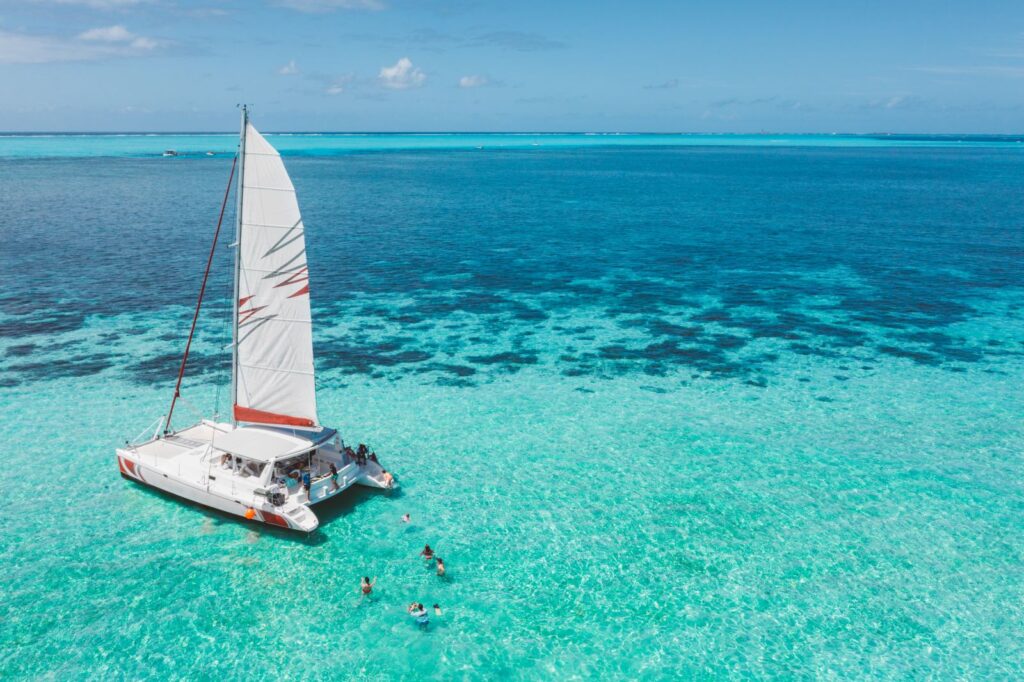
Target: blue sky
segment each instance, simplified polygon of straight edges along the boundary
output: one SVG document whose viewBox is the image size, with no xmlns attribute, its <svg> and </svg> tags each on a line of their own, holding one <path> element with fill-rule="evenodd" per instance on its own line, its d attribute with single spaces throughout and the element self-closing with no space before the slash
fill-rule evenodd
<svg viewBox="0 0 1024 682">
<path fill-rule="evenodd" d="M 928 2 L 585 2 L 493 2 L 482 0 L 0 0 L 0 130 L 192 131 L 231 130 L 236 124 L 235 103 L 252 103 L 260 126 L 267 130 L 727 131 L 834 132 L 1021 132 L 1024 128 L 1024 1 Z"/>
</svg>

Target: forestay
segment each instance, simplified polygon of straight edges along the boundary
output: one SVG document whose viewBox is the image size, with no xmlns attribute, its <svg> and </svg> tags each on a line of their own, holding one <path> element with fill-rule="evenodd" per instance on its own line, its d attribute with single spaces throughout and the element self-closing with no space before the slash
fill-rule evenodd
<svg viewBox="0 0 1024 682">
<path fill-rule="evenodd" d="M 294 188 L 278 152 L 250 124 L 246 124 L 241 182 L 242 189 L 239 234 L 239 253 L 234 414 L 237 421 L 298 426 L 318 425 L 315 392 L 309 288 L 304 230 Z"/>
</svg>

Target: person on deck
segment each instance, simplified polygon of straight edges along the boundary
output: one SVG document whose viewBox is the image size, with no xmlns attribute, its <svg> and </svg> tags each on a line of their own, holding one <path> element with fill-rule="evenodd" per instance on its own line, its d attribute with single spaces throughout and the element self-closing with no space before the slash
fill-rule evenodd
<svg viewBox="0 0 1024 682">
<path fill-rule="evenodd" d="M 393 475 L 386 470 L 382 470 L 381 479 L 385 487 L 389 489 L 393 487 L 394 481 Z"/>
<path fill-rule="evenodd" d="M 336 466 L 332 461 L 329 465 L 330 471 L 330 475 L 333 486 L 336 491 L 339 488 L 337 480 L 338 476 L 338 471 Z"/>
</svg>

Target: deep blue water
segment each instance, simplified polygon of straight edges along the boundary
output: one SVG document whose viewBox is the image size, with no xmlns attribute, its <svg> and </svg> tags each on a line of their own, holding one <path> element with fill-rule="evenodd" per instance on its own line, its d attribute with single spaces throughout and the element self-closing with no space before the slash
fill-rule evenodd
<svg viewBox="0 0 1024 682">
<path fill-rule="evenodd" d="M 757 338 L 780 339 L 782 351 L 829 356 L 846 349 L 862 349 L 865 360 L 890 355 L 952 368 L 1018 354 L 1019 344 L 955 334 L 949 326 L 973 317 L 980 302 L 1020 286 L 1022 154 L 1000 150 L 638 148 L 476 153 L 388 153 L 324 159 L 289 159 L 307 220 L 318 323 L 348 317 L 374 325 L 385 319 L 422 333 L 460 312 L 516 330 L 510 344 L 519 352 L 469 364 L 479 369 L 512 368 L 545 353 L 575 353 L 571 372 L 644 372 L 660 374 L 687 367 L 720 375 L 762 379 L 772 366 L 771 354 L 743 352 Z M 10 285 L 0 299 L 5 318 L 0 334 L 13 340 L 38 332 L 73 331 L 90 315 L 146 311 L 192 303 L 229 160 L 161 161 L 115 159 L 5 161 L 4 270 Z M 473 344 L 462 337 L 443 347 L 403 332 L 383 341 L 362 344 L 357 336 L 317 341 L 322 364 L 348 372 L 419 373 L 421 361 L 459 353 Z M 561 330 L 562 349 L 531 348 L 532 328 L 558 310 L 595 306 L 625 330 L 643 332 L 644 344 L 587 343 L 588 329 Z M 106 348 L 91 356 L 64 358 L 70 375 L 97 371 L 113 360 L 117 348 Z M 5 383 L 60 374 L 61 368 L 39 369 L 35 358 L 8 368 Z M 228 254 L 224 248 L 215 296 L 227 293 Z M 136 363 L 141 381 L 152 381 L 151 362 Z M 402 305 L 380 305 L 386 296 L 404 296 Z M 666 320 L 682 311 L 687 324 Z"/>
</svg>

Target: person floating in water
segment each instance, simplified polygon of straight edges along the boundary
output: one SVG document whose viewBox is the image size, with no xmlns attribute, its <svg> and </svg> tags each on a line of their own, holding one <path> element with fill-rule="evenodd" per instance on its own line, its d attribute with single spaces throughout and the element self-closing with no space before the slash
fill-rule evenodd
<svg viewBox="0 0 1024 682">
<path fill-rule="evenodd" d="M 437 569 L 436 572 L 437 576 L 444 577 L 446 573 L 446 569 L 442 557 L 437 557 L 436 561 L 436 565 Z"/>
<path fill-rule="evenodd" d="M 429 624 L 429 616 L 422 603 L 412 602 L 408 608 L 408 613 L 415 619 L 418 626 L 422 629 L 426 629 Z"/>
<path fill-rule="evenodd" d="M 402 516 L 401 521 L 404 523 L 409 523 L 411 520 L 410 514 L 408 513 L 407 513 Z"/>
<path fill-rule="evenodd" d="M 438 603 L 436 603 L 432 606 L 436 616 L 442 616 L 443 614 L 442 610 Z"/>
<path fill-rule="evenodd" d="M 363 597 L 368 597 L 371 595 L 373 586 L 375 585 L 376 577 L 371 581 L 369 577 L 363 576 L 360 589 Z"/>
<path fill-rule="evenodd" d="M 427 543 L 424 548 L 420 553 L 420 556 L 424 557 L 425 560 L 429 562 L 434 559 L 434 552 L 430 546 Z"/>
</svg>

